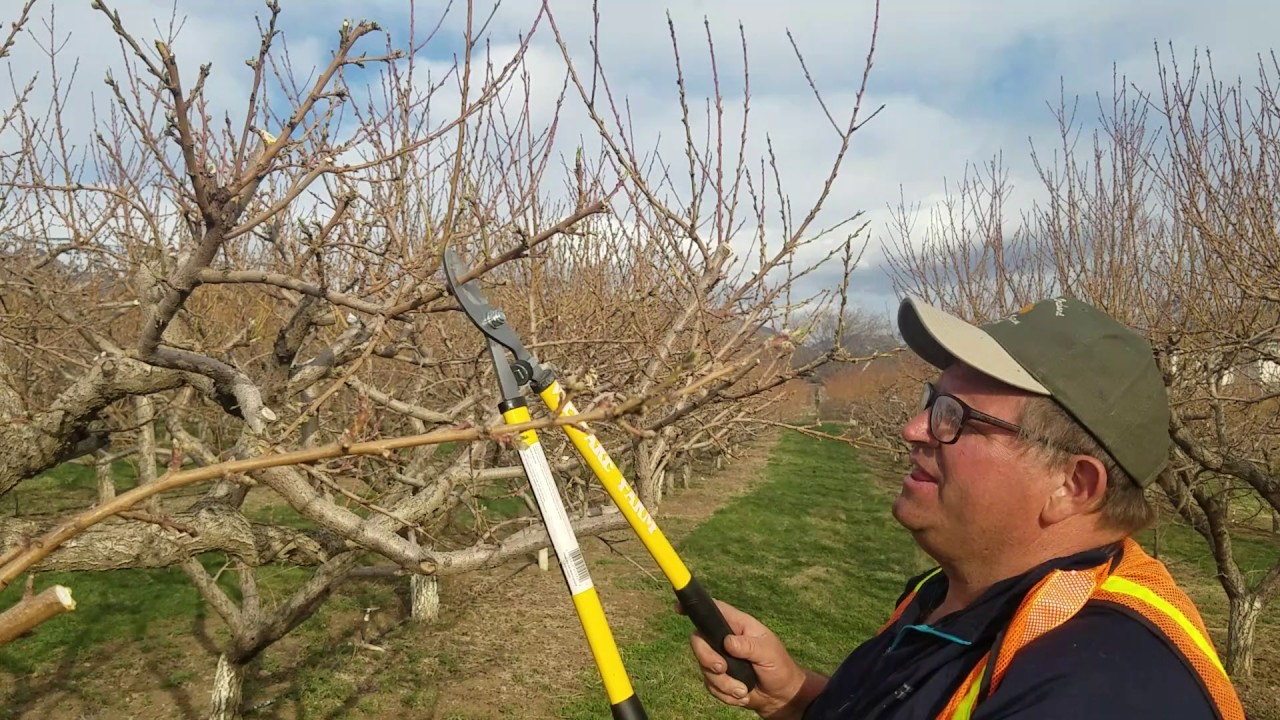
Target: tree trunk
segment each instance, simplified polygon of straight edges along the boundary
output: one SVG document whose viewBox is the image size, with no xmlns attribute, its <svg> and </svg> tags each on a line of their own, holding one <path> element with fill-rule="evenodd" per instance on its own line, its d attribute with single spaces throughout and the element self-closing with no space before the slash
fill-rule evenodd
<svg viewBox="0 0 1280 720">
<path fill-rule="evenodd" d="M 1152 528 L 1153 536 L 1153 541 L 1151 554 L 1153 558 L 1158 560 L 1160 556 L 1161 524 L 1161 520 L 1158 505 L 1156 511 L 1156 518 Z"/>
<path fill-rule="evenodd" d="M 244 665 L 233 662 L 224 652 L 219 658 L 213 683 L 209 720 L 240 720 L 241 716 L 240 712 L 244 674 Z"/>
<path fill-rule="evenodd" d="M 431 622 L 437 619 L 439 614 L 439 591 L 438 578 L 434 576 L 412 574 L 409 579 L 410 599 L 410 616 L 414 621 L 423 622 Z M 408 538 L 414 547 L 418 546 L 416 530 L 410 528 Z"/>
<path fill-rule="evenodd" d="M 1229 597 L 1229 620 L 1228 629 L 1227 652 L 1224 662 L 1226 671 L 1233 677 L 1246 678 L 1252 677 L 1254 640 L 1257 623 L 1264 606 L 1263 600 L 1254 593 L 1248 593 L 1240 597 Z"/>
<path fill-rule="evenodd" d="M 190 379 L 190 375 L 161 368 L 134 359 L 104 355 L 72 385 L 27 421 L 0 423 L 0 446 L 7 452 L 0 465 L 0 496 L 20 483 L 67 460 L 89 454 L 107 446 L 107 434 L 89 427 L 103 408 L 131 394 L 156 393 L 177 388 Z"/>
<path fill-rule="evenodd" d="M 301 445 L 304 447 L 313 447 L 317 444 L 319 426 L 318 411 L 312 413 L 304 423 L 301 432 Z M 316 399 L 317 395 L 314 385 L 304 389 L 301 395 L 304 406 L 309 406 Z"/>
<path fill-rule="evenodd" d="M 635 455 L 636 462 L 632 482 L 632 488 L 637 492 L 640 502 L 651 509 L 656 508 L 658 504 L 657 498 L 660 498 L 661 490 L 658 486 L 662 480 L 661 474 L 656 471 L 658 463 L 654 445 L 659 444 L 659 440 L 643 441 L 638 445 Z"/>
<path fill-rule="evenodd" d="M 95 465 L 95 475 L 97 483 L 99 504 L 105 504 L 116 497 L 112 467 L 109 453 L 100 450 L 97 454 Z"/>
<path fill-rule="evenodd" d="M 138 429 L 137 482 L 141 485 L 153 483 L 157 480 L 156 465 L 156 440 L 154 424 L 156 419 L 155 406 L 149 397 L 144 395 L 134 396 L 135 416 Z M 156 495 L 143 502 L 143 508 L 154 516 L 161 513 L 160 500 Z"/>
<path fill-rule="evenodd" d="M 440 602 L 438 578 L 434 576 L 413 574 L 410 578 L 411 618 L 419 622 L 431 622 L 438 619 Z"/>
</svg>

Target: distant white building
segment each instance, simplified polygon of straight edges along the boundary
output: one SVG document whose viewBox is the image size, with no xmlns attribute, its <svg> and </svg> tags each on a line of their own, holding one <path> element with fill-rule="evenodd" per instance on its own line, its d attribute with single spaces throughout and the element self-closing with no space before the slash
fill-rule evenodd
<svg viewBox="0 0 1280 720">
<path fill-rule="evenodd" d="M 1194 358 L 1185 369 L 1181 352 L 1176 351 L 1170 355 L 1169 364 L 1171 373 L 1175 378 L 1184 373 L 1188 375 L 1209 374 L 1216 386 L 1220 388 L 1241 383 L 1248 383 L 1267 389 L 1280 388 L 1280 362 L 1275 358 L 1280 358 L 1280 342 L 1270 342 L 1261 349 L 1261 353 L 1270 357 L 1258 357 L 1238 362 L 1224 362 L 1222 354 L 1215 352 L 1195 353 Z"/>
</svg>

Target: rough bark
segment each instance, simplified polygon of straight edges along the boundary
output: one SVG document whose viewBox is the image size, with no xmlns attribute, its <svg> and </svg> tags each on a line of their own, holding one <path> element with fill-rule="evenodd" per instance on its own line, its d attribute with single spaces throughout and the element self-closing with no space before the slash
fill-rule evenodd
<svg viewBox="0 0 1280 720">
<path fill-rule="evenodd" d="M 412 575 L 410 579 L 411 619 L 420 622 L 432 622 L 438 618 L 440 602 L 438 579 L 434 576 Z"/>
<path fill-rule="evenodd" d="M 110 455 L 99 451 L 95 460 L 95 475 L 97 487 L 98 501 L 101 503 L 108 502 L 116 496 L 112 466 Z"/>
<path fill-rule="evenodd" d="M 277 562 L 309 566 L 320 564 L 342 548 L 341 541 L 322 531 L 309 531 L 251 522 L 235 509 L 220 505 L 207 505 L 192 512 L 175 513 L 148 521 L 112 519 L 91 527 L 66 543 L 30 570 L 35 571 L 99 571 L 129 568 L 157 568 L 178 565 L 188 558 L 204 552 L 223 552 L 237 557 L 246 565 L 255 566 Z M 0 518 L 0 547 L 11 548 L 25 543 L 49 529 L 27 519 Z"/>
<path fill-rule="evenodd" d="M 209 720 L 240 720 L 240 713 L 245 665 L 233 662 L 225 653 L 219 656 L 212 689 Z"/>
<path fill-rule="evenodd" d="M 157 446 L 156 442 L 155 423 L 156 417 L 155 406 L 150 396 L 139 395 L 133 397 L 136 421 L 138 425 L 138 440 L 137 479 L 140 485 L 154 483 L 157 479 L 155 462 Z M 145 501 L 142 506 L 147 512 L 155 514 L 161 511 L 160 498 L 153 496 Z"/>
<path fill-rule="evenodd" d="M 8 421 L 0 424 L 0 447 L 5 448 L 8 456 L 0 466 L 0 497 L 21 482 L 65 461 L 94 451 L 106 445 L 106 436 L 95 431 L 92 425 L 102 410 L 112 403 L 131 395 L 144 395 L 177 388 L 189 380 L 184 373 L 160 369 L 132 359 L 120 357 L 99 358 L 90 370 L 68 388 L 44 411 L 27 415 L 18 407 L 0 407 L 0 417 L 8 417 Z"/>
<path fill-rule="evenodd" d="M 550 544 L 549 537 L 544 526 L 539 525 L 523 529 L 505 538 L 498 544 L 481 544 L 463 550 L 443 552 L 426 552 L 426 570 L 434 569 L 434 574 L 443 577 L 483 568 L 492 568 L 519 556 L 531 554 Z M 623 513 L 606 513 L 601 515 L 570 521 L 574 532 L 580 538 L 629 527 Z"/>
<path fill-rule="evenodd" d="M 1250 593 L 1243 596 L 1229 598 L 1229 618 L 1227 648 L 1224 664 L 1227 671 L 1232 677 L 1252 678 L 1253 667 L 1255 630 L 1265 604 L 1256 594 Z"/>
</svg>

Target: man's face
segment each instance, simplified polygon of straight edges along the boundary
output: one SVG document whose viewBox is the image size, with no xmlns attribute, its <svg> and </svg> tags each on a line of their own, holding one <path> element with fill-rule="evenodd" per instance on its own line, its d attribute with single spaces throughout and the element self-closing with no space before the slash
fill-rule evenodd
<svg viewBox="0 0 1280 720">
<path fill-rule="evenodd" d="M 935 557 L 976 557 L 1003 552 L 1013 543 L 1032 543 L 1040 528 L 1040 516 L 1052 482 L 1043 463 L 1037 461 L 1014 431 L 972 419 L 962 425 L 958 439 L 952 444 L 941 444 L 929 433 L 929 409 L 919 411 L 902 429 L 903 438 L 911 445 L 912 466 L 892 507 L 895 518 L 915 536 L 921 547 Z M 935 383 L 937 392 L 952 395 L 973 409 L 1015 424 L 1028 394 L 999 383 L 961 364 L 949 367 Z"/>
</svg>

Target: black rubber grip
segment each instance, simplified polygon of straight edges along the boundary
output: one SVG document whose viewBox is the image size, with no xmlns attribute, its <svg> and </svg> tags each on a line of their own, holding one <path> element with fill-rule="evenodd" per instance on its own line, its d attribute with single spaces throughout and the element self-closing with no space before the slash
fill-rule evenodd
<svg viewBox="0 0 1280 720">
<path fill-rule="evenodd" d="M 682 589 L 674 591 L 678 600 L 685 613 L 717 652 L 726 659 L 728 675 L 744 683 L 749 692 L 756 687 L 758 681 L 751 663 L 731 655 L 724 649 L 724 640 L 732 632 L 727 622 L 707 591 L 702 587 L 695 577 Z"/>
<path fill-rule="evenodd" d="M 619 703 L 611 706 L 612 718 L 615 720 L 648 720 L 648 717 L 637 695 L 634 694 Z"/>
</svg>

